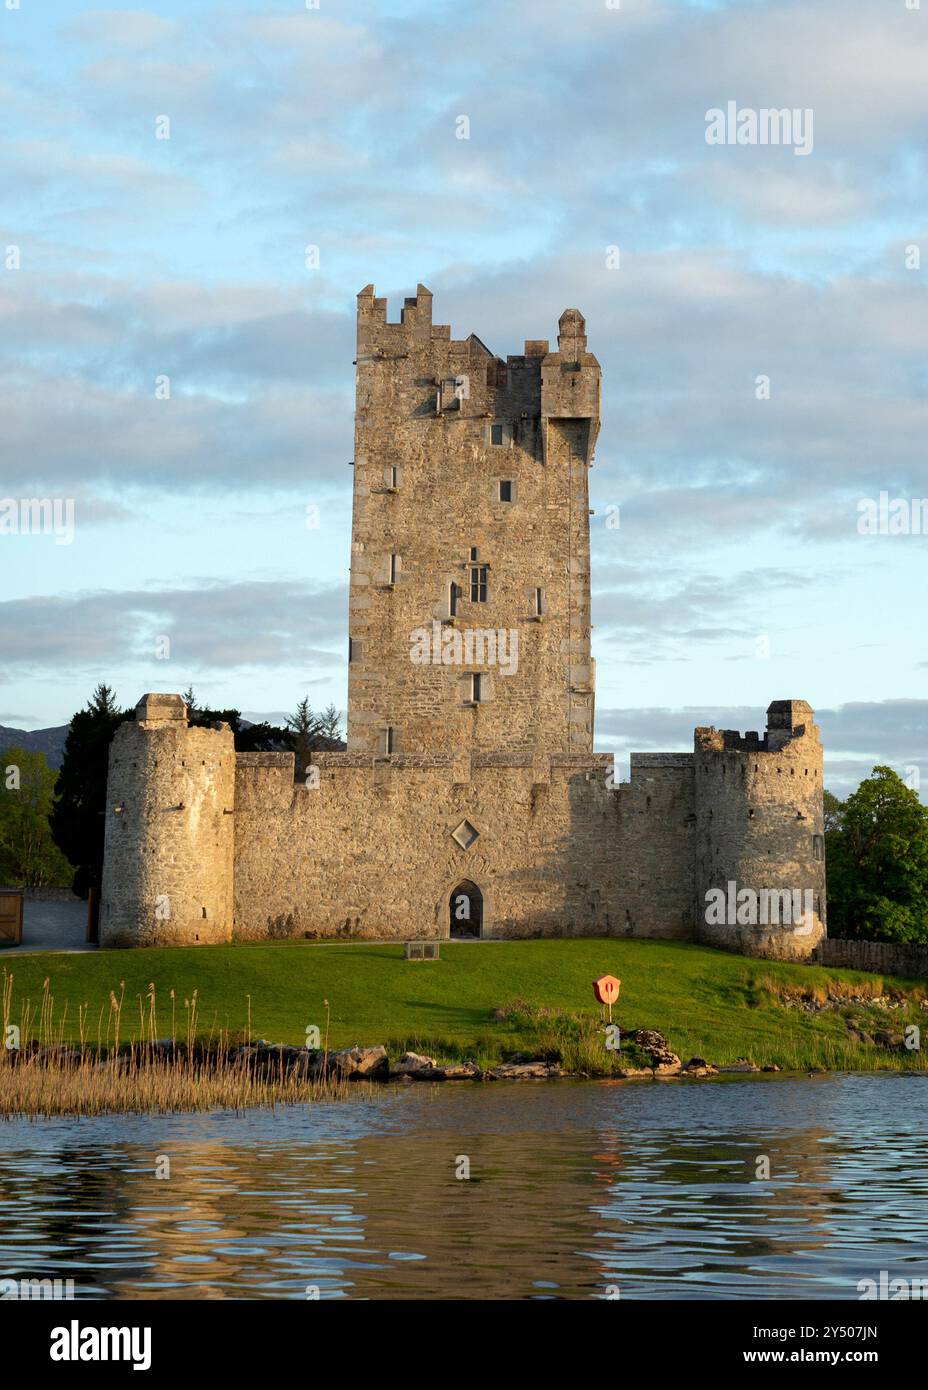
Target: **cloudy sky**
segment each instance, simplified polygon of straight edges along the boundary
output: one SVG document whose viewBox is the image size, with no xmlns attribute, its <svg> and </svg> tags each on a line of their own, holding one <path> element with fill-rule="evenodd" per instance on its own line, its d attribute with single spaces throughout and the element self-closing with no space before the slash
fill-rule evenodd
<svg viewBox="0 0 928 1390">
<path fill-rule="evenodd" d="M 914 531 L 928 490 L 928 180 L 928 9 L 903 0 L 788 0 L 688 3 L 683 0 L 358 0 L 248 4 L 169 0 L 151 8 L 89 9 L 63 0 L 0 6 L 0 77 L 5 137 L 0 150 L 0 498 L 74 498 L 75 538 L 0 532 L 0 723 L 32 728 L 66 721 L 101 678 L 129 705 L 144 691 L 195 688 L 203 700 L 276 717 L 303 696 L 344 707 L 355 293 L 372 280 L 395 316 L 419 280 L 435 293 L 435 318 L 507 355 L 527 337 L 555 337 L 559 312 L 578 305 L 604 372 L 604 425 L 591 478 L 598 748 L 686 749 L 695 723 L 760 729 L 771 698 L 804 697 L 819 711 L 832 787 L 845 792 L 878 761 L 928 774 L 925 603 L 928 538 Z M 811 152 L 786 145 L 707 144 L 707 111 L 738 106 L 811 111 Z M 859 504 L 884 492 L 908 507 L 909 534 L 859 534 Z M 608 507 L 620 507 L 620 528 L 605 527 Z"/>
</svg>

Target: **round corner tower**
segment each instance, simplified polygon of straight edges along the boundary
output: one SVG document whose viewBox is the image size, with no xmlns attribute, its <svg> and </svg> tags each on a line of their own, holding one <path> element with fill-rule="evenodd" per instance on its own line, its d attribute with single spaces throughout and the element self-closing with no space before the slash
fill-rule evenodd
<svg viewBox="0 0 928 1390">
<path fill-rule="evenodd" d="M 145 694 L 137 705 L 135 721 L 125 721 L 117 730 L 110 749 L 107 791 L 104 862 L 100 920 L 100 946 L 157 946 L 175 944 L 213 944 L 231 940 L 233 912 L 233 823 L 235 760 L 233 735 L 227 723 L 205 728 L 188 726 L 186 705 L 178 694 Z"/>
<path fill-rule="evenodd" d="M 826 931 L 822 746 L 811 706 L 803 700 L 783 700 L 770 703 L 765 735 L 701 728 L 695 730 L 696 859 L 695 864 L 697 935 L 701 941 L 745 953 L 780 958 L 808 958 Z"/>
</svg>

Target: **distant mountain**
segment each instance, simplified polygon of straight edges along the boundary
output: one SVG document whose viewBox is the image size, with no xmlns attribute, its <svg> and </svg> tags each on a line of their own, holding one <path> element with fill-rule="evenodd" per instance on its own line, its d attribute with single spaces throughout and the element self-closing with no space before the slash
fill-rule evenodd
<svg viewBox="0 0 928 1390">
<path fill-rule="evenodd" d="M 0 752 L 12 746 L 20 746 L 29 751 L 36 751 L 44 754 L 50 767 L 56 770 L 61 766 L 69 725 L 28 731 L 0 725 Z"/>
</svg>

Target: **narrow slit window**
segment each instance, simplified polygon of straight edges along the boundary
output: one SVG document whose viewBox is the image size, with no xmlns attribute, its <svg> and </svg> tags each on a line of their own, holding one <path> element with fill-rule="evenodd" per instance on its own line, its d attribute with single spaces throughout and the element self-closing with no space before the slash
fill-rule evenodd
<svg viewBox="0 0 928 1390">
<path fill-rule="evenodd" d="M 397 579 L 398 561 L 398 556 L 395 552 L 390 555 L 389 582 L 394 585 Z"/>
<path fill-rule="evenodd" d="M 449 614 L 452 618 L 457 615 L 457 611 L 459 592 L 459 586 L 453 581 L 449 587 Z"/>
<path fill-rule="evenodd" d="M 398 466 L 392 465 L 389 471 L 390 481 L 389 485 L 394 488 L 399 487 L 399 471 Z"/>
<path fill-rule="evenodd" d="M 822 835 L 816 834 L 812 836 L 813 859 L 819 861 L 824 860 L 824 840 Z"/>
<path fill-rule="evenodd" d="M 387 726 L 383 732 L 383 747 L 385 755 L 392 755 L 396 750 L 396 732 L 394 726 Z"/>
<path fill-rule="evenodd" d="M 482 698 L 482 677 L 481 673 L 472 673 L 471 678 L 471 701 L 474 703 L 480 703 Z"/>
<path fill-rule="evenodd" d="M 540 617 L 543 613 L 544 605 L 544 596 L 542 588 L 536 587 L 534 591 L 535 615 Z"/>
</svg>

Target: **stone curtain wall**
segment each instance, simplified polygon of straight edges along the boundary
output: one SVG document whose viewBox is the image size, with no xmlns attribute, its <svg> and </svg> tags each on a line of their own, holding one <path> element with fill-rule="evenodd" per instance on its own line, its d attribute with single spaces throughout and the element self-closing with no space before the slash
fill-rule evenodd
<svg viewBox="0 0 928 1390">
<path fill-rule="evenodd" d="M 694 813 L 693 754 L 631 754 L 631 782 L 618 786 L 619 821 L 615 852 L 619 864 L 621 935 L 686 939 L 693 936 L 695 818 Z"/>
<path fill-rule="evenodd" d="M 850 940 L 827 938 L 818 943 L 811 963 L 905 977 L 924 981 L 928 980 L 928 946 L 860 940 Z"/>
<path fill-rule="evenodd" d="M 348 754 L 316 754 L 321 783 L 316 790 L 294 781 L 292 755 L 238 754 L 236 779 L 235 938 L 346 937 L 374 939 L 445 938 L 450 934 L 450 895 L 462 880 L 474 881 L 483 894 L 484 936 L 618 934 L 625 916 L 618 911 L 617 799 L 606 783 L 609 756 L 558 755 L 550 759 L 498 754 L 406 754 L 372 764 L 370 757 Z M 467 850 L 452 839 L 452 832 L 466 820 L 479 834 Z"/>
<path fill-rule="evenodd" d="M 111 746 L 101 929 L 103 945 L 205 943 L 240 938 L 446 939 L 451 931 L 451 895 L 465 880 L 476 884 L 483 896 L 483 935 L 493 938 L 572 935 L 689 938 L 699 936 L 697 889 L 707 856 L 743 886 L 804 886 L 824 867 L 811 859 L 811 835 L 821 823 L 820 745 L 806 726 L 740 748 L 738 735 L 700 730 L 698 754 L 632 754 L 632 781 L 614 788 L 610 754 L 453 751 L 373 757 L 352 752 L 317 754 L 310 776 L 294 780 L 294 754 L 235 754 L 229 727 L 189 728 L 178 696 L 147 696 L 139 707 L 141 717 L 120 727 Z M 790 952 L 791 931 L 726 926 L 715 931 L 712 943 L 756 955 L 809 954 L 814 936 Z M 752 808 L 762 821 L 745 834 L 742 818 Z"/>
</svg>

